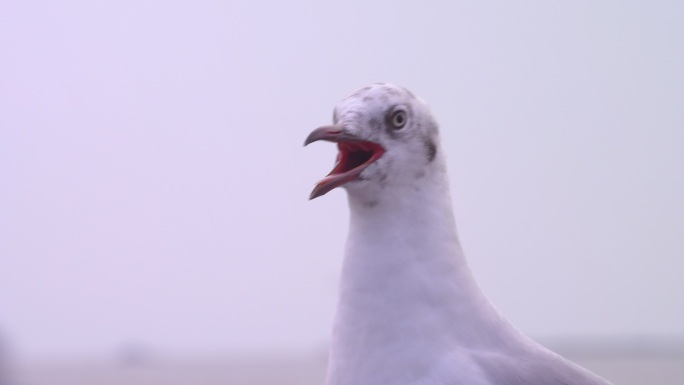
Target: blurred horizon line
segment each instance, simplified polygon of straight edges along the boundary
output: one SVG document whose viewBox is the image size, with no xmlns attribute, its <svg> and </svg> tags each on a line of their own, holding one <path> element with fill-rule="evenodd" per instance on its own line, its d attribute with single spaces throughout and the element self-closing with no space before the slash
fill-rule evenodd
<svg viewBox="0 0 684 385">
<path fill-rule="evenodd" d="M 202 351 L 191 349 L 185 351 L 160 348 L 151 344 L 137 343 L 128 343 L 109 349 L 103 350 L 90 354 L 40 354 L 32 355 L 22 354 L 14 344 L 5 345 L 0 353 L 0 360 L 40 363 L 98 362 L 103 363 L 110 362 L 134 366 L 166 362 L 199 361 L 238 361 L 253 362 L 257 361 L 316 360 L 326 360 L 328 352 L 328 344 L 322 344 L 315 348 L 274 349 L 268 350 L 215 350 L 207 349 Z M 617 358 L 642 357 L 684 357 L 684 335 L 665 335 L 591 336 L 532 337 L 532 339 L 549 349 L 563 356 L 600 358 L 605 357 Z"/>
</svg>

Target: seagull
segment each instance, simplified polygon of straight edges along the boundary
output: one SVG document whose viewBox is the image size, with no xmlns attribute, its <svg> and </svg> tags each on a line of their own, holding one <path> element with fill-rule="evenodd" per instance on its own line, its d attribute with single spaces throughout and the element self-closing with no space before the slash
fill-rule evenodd
<svg viewBox="0 0 684 385">
<path fill-rule="evenodd" d="M 444 153 L 439 138 L 438 124 L 426 104 L 405 88 L 387 83 L 376 83 L 361 89 L 344 99 L 333 110 L 333 124 L 317 128 L 306 138 L 305 145 L 318 141 L 335 142 L 338 148 L 337 162 L 329 175 L 316 184 L 309 199 L 320 197 L 337 187 L 346 188 L 350 213 L 350 223 L 339 289 L 339 300 L 335 318 L 325 385 L 611 385 L 606 380 L 539 345 L 513 327 L 494 307 L 480 289 L 468 267 L 456 233 Z"/>
</svg>

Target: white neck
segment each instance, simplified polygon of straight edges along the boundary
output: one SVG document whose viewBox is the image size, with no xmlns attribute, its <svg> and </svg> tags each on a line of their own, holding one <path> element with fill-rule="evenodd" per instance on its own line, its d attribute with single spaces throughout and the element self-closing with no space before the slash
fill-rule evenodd
<svg viewBox="0 0 684 385">
<path fill-rule="evenodd" d="M 349 191 L 350 230 L 341 279 L 340 294 L 328 372 L 328 385 L 408 383 L 407 378 L 418 374 L 458 346 L 469 347 L 490 345 L 498 342 L 502 331 L 510 328 L 489 303 L 476 284 L 468 268 L 457 237 L 448 185 L 442 157 L 438 157 L 429 172 L 410 186 L 388 187 L 384 189 L 380 199 L 372 199 L 358 191 Z"/>
</svg>

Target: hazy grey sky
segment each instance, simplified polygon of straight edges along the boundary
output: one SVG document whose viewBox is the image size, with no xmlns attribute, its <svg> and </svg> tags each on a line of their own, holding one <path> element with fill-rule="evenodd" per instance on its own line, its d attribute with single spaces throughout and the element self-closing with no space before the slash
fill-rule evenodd
<svg viewBox="0 0 684 385">
<path fill-rule="evenodd" d="M 335 157 L 334 145 L 301 146 L 311 129 L 330 122 L 332 108 L 341 98 L 370 82 L 387 81 L 407 86 L 430 104 L 442 126 L 460 235 L 472 269 L 489 297 L 514 324 L 533 337 L 663 335 L 684 334 L 684 29 L 684 4 L 670 1 L 480 2 L 413 3 L 403 2 L 177 2 L 137 1 L 4 2 L 0 8 L 0 333 L 24 356 L 99 354 L 136 342 L 170 353 L 229 352 L 314 349 L 325 346 L 330 331 L 347 222 L 346 195 L 341 189 L 311 203 L 306 199 L 315 182 L 329 171 Z"/>
</svg>

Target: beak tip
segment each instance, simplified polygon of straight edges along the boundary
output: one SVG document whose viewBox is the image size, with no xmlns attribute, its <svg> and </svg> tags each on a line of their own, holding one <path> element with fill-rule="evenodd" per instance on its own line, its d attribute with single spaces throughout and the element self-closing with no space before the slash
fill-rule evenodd
<svg viewBox="0 0 684 385">
<path fill-rule="evenodd" d="M 323 194 L 319 194 L 318 191 L 314 190 L 310 195 L 308 199 L 309 199 L 309 201 L 313 200 L 317 198 Z"/>
<path fill-rule="evenodd" d="M 305 140 L 303 146 L 305 147 L 310 144 L 319 139 L 316 131 L 310 133 Z"/>
<path fill-rule="evenodd" d="M 312 143 L 320 140 L 337 141 L 336 139 L 344 132 L 344 127 L 337 125 L 332 125 L 330 126 L 323 126 L 316 129 L 310 133 L 307 137 L 304 142 L 304 147 Z"/>
<path fill-rule="evenodd" d="M 332 189 L 323 187 L 319 182 L 312 191 L 309 197 L 309 200 L 312 200 L 324 195 Z"/>
</svg>

